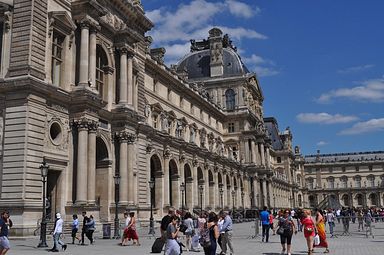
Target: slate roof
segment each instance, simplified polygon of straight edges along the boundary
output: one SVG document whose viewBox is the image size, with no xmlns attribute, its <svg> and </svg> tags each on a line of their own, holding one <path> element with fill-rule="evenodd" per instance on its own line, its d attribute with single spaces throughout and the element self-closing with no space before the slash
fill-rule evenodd
<svg viewBox="0 0 384 255">
<path fill-rule="evenodd" d="M 329 163 L 334 162 L 344 162 L 363 161 L 367 161 L 384 160 L 384 151 L 374 151 L 370 152 L 364 152 L 346 153 L 324 154 L 319 154 L 319 158 L 320 162 L 326 163 L 329 162 Z M 315 163 L 316 161 L 317 155 L 306 155 L 305 158 L 305 162 L 308 163 Z"/>
</svg>

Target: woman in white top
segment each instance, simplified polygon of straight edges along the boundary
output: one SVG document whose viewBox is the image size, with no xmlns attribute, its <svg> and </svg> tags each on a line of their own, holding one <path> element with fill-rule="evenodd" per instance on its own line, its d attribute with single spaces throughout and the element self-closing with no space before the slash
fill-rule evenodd
<svg viewBox="0 0 384 255">
<path fill-rule="evenodd" d="M 128 237 L 128 227 L 130 224 L 131 219 L 126 211 L 125 213 L 124 211 L 125 225 L 123 235 L 123 237 L 121 245 L 124 246 L 128 245 L 128 241 L 130 241 Z"/>
</svg>

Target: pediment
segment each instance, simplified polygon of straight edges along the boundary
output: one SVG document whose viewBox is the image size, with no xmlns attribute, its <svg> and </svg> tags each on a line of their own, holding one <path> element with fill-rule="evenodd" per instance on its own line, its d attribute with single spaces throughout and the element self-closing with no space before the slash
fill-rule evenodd
<svg viewBox="0 0 384 255">
<path fill-rule="evenodd" d="M 70 34 L 75 30 L 77 26 L 76 25 L 70 16 L 66 11 L 53 11 L 48 13 L 48 15 L 50 22 L 50 27 L 54 26 L 54 27 L 58 29 L 62 32 L 66 34 Z"/>
</svg>

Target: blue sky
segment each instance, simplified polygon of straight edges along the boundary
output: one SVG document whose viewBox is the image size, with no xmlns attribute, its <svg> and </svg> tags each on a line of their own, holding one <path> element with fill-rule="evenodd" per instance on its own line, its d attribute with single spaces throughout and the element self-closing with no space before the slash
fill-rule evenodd
<svg viewBox="0 0 384 255">
<path fill-rule="evenodd" d="M 249 69 L 257 74 L 265 97 L 264 106 L 264 116 L 273 116 L 278 120 L 280 131 L 289 126 L 293 133 L 295 145 L 299 145 L 304 154 L 314 154 L 318 148 L 323 153 L 350 152 L 384 150 L 384 45 L 383 20 L 384 1 L 378 0 L 363 1 L 355 0 L 293 0 L 289 1 L 277 0 L 256 0 L 252 1 L 224 0 L 219 1 L 209 0 L 178 1 L 173 0 L 141 0 L 146 13 L 155 24 L 155 28 L 149 33 L 154 39 L 153 47 L 166 47 L 166 63 L 174 63 L 188 52 L 190 39 L 206 39 L 210 28 L 217 26 L 230 35 L 242 58 Z"/>
</svg>

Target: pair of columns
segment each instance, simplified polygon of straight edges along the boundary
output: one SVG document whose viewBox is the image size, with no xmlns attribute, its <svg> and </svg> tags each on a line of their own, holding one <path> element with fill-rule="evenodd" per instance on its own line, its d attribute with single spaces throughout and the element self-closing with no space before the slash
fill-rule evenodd
<svg viewBox="0 0 384 255">
<path fill-rule="evenodd" d="M 89 17 L 87 17 L 81 21 L 80 25 L 81 31 L 80 58 L 79 83 L 81 85 L 86 87 L 90 84 L 91 89 L 96 90 L 96 55 L 97 35 L 98 25 L 96 21 Z"/>
<path fill-rule="evenodd" d="M 265 148 L 263 143 L 256 143 L 255 140 L 246 140 L 245 142 L 245 146 L 246 162 L 251 162 L 256 164 L 257 165 L 261 165 L 269 167 L 270 163 L 269 156 L 269 147 Z M 251 146 L 249 146 L 249 141 L 250 143 Z"/>
<path fill-rule="evenodd" d="M 134 144 L 136 137 L 135 135 L 126 131 L 122 131 L 118 133 L 118 139 L 120 152 L 119 157 L 119 170 L 120 178 L 119 201 L 119 205 L 134 205 L 135 201 L 134 196 L 134 166 L 133 164 L 135 159 L 134 155 L 135 151 Z"/>
<path fill-rule="evenodd" d="M 96 133 L 98 126 L 98 121 L 89 120 L 84 118 L 74 122 L 77 126 L 78 132 L 78 140 L 77 161 L 76 200 L 76 204 L 81 205 L 89 204 L 90 205 L 95 205 L 96 200 L 95 196 L 96 182 Z"/>
</svg>

